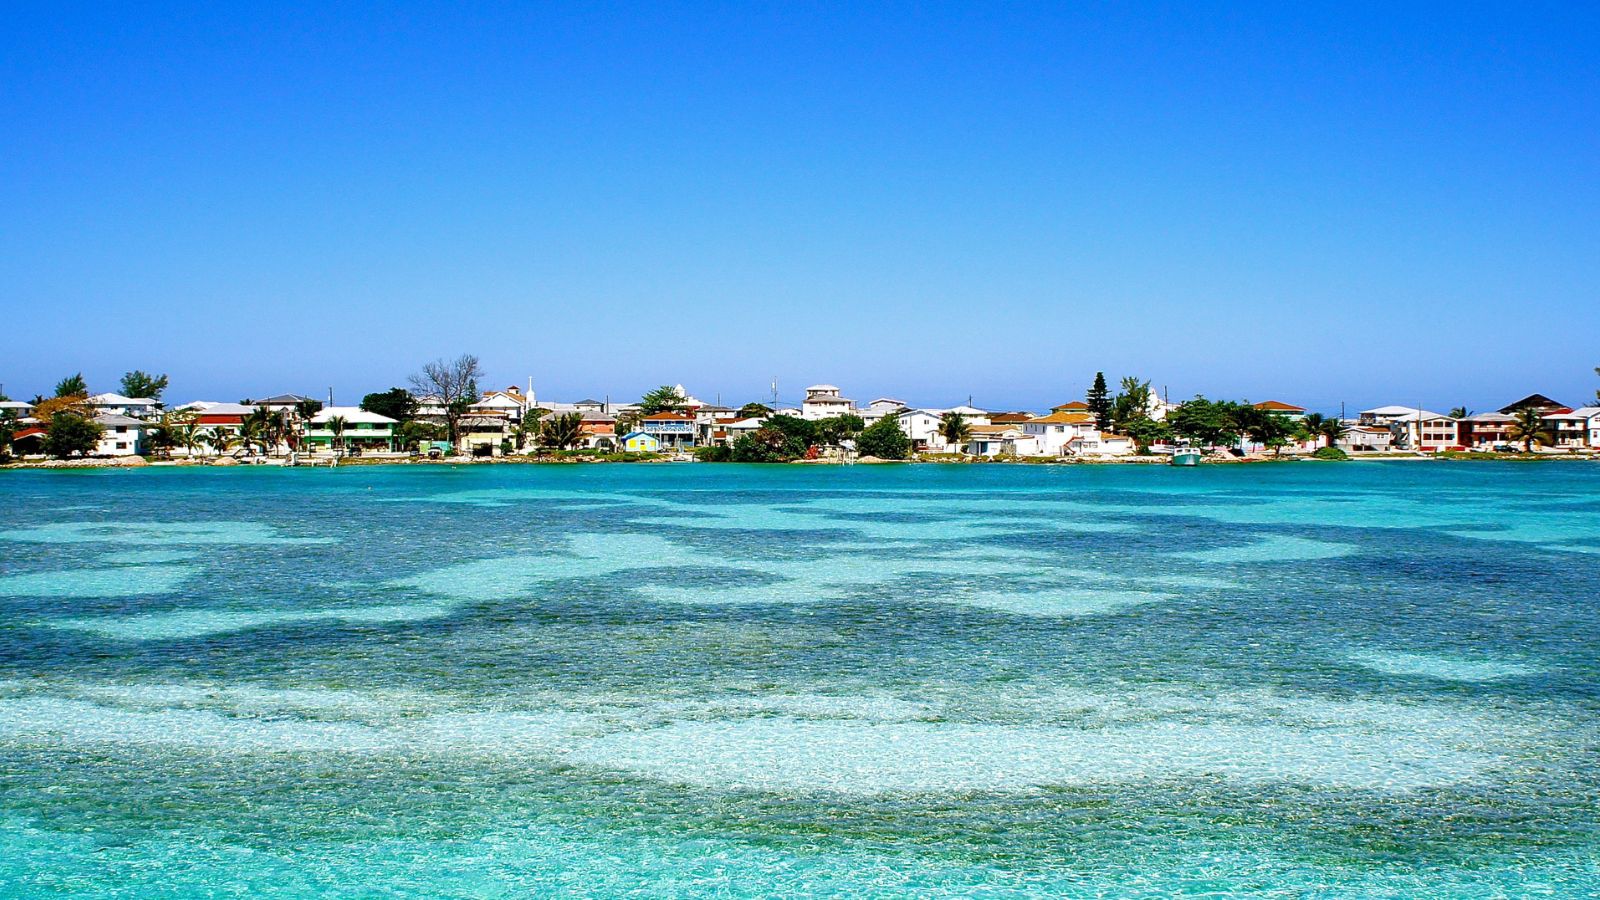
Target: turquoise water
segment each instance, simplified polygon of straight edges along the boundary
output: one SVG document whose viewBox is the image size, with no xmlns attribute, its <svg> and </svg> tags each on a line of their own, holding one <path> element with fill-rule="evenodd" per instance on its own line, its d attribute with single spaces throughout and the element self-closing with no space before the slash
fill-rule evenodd
<svg viewBox="0 0 1600 900">
<path fill-rule="evenodd" d="M 0 472 L 0 895 L 29 897 L 1040 896 L 1482 897 L 1600 895 L 1600 467 L 1587 464 L 1305 464 L 1221 467 L 858 466 L 847 468 L 654 465 Z"/>
</svg>

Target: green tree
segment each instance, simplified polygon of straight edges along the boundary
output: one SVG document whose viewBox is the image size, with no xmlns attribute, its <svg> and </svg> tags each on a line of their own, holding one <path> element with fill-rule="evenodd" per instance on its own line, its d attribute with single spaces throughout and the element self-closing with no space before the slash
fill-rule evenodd
<svg viewBox="0 0 1600 900">
<path fill-rule="evenodd" d="M 757 432 L 769 432 L 782 437 L 777 443 L 777 454 L 787 459 L 795 459 L 805 455 L 808 449 L 819 442 L 817 423 L 812 421 L 785 415 L 775 415 L 768 418 Z M 763 441 L 769 441 L 770 434 L 761 436 Z"/>
<path fill-rule="evenodd" d="M 815 421 L 814 433 L 817 444 L 825 446 L 838 446 L 842 441 L 855 438 L 864 429 L 864 420 L 857 415 L 845 413 Z"/>
<path fill-rule="evenodd" d="M 1123 428 L 1124 433 L 1134 440 L 1139 455 L 1149 455 L 1151 445 L 1160 442 L 1170 441 L 1174 435 L 1172 429 L 1166 422 L 1152 420 L 1146 416 L 1134 419 L 1126 424 Z"/>
<path fill-rule="evenodd" d="M 411 392 L 403 388 L 393 387 L 387 391 L 367 394 L 362 399 L 359 405 L 362 410 L 393 419 L 397 422 L 406 422 L 415 418 L 418 407 L 418 402 Z"/>
<path fill-rule="evenodd" d="M 417 450 L 423 442 L 429 442 L 439 439 L 441 432 L 439 426 L 433 423 L 412 420 L 400 423 L 395 430 L 396 435 L 399 446 L 402 450 Z"/>
<path fill-rule="evenodd" d="M 955 452 L 962 452 L 963 447 L 971 437 L 971 427 L 960 413 L 952 412 L 947 412 L 942 415 L 938 428 L 938 432 L 948 445 L 955 448 Z"/>
<path fill-rule="evenodd" d="M 10 410 L 2 410 L 0 414 L 0 460 L 9 460 L 12 452 L 12 445 L 18 425 L 18 420 L 14 412 Z"/>
<path fill-rule="evenodd" d="M 411 382 L 417 390 L 443 409 L 448 437 L 453 449 L 457 447 L 460 437 L 460 422 L 479 399 L 478 381 L 485 376 L 479 359 L 473 354 L 463 354 L 452 361 L 438 360 L 425 364 L 422 371 L 411 376 Z"/>
<path fill-rule="evenodd" d="M 898 416 L 885 416 L 863 430 L 856 439 L 857 449 L 862 455 L 882 459 L 903 460 L 909 457 L 912 447 L 912 443 L 908 435 L 899 427 Z"/>
<path fill-rule="evenodd" d="M 1111 418 L 1112 406 L 1106 381 L 1103 372 L 1097 372 L 1091 387 L 1086 395 L 1086 404 L 1090 413 L 1095 417 L 1097 428 L 1102 431 L 1108 430 L 1111 426 Z"/>
<path fill-rule="evenodd" d="M 778 429 L 764 426 L 752 433 L 743 435 L 736 439 L 730 447 L 730 457 L 733 462 L 766 463 L 786 462 L 798 458 L 799 454 L 794 452 L 790 438 Z"/>
<path fill-rule="evenodd" d="M 44 447 L 45 453 L 63 459 L 73 456 L 83 456 L 95 450 L 103 434 L 103 427 L 89 417 L 73 411 L 62 411 L 52 416 L 47 426 Z"/>
<path fill-rule="evenodd" d="M 540 442 L 546 446 L 559 450 L 577 447 L 582 441 L 582 415 L 576 411 L 551 417 L 540 426 Z"/>
<path fill-rule="evenodd" d="M 168 378 L 167 374 L 151 375 L 139 369 L 125 374 L 121 379 L 120 388 L 122 395 L 132 398 L 144 398 L 159 401 L 168 385 Z"/>
<path fill-rule="evenodd" d="M 1279 455 L 1296 431 L 1296 424 L 1286 416 L 1278 413 L 1246 407 L 1254 412 L 1246 419 L 1247 430 L 1254 440 L 1273 450 L 1274 455 Z"/>
<path fill-rule="evenodd" d="M 771 415 L 774 411 L 770 406 L 757 402 L 752 402 L 745 404 L 738 409 L 737 414 L 738 418 L 760 418 Z"/>
<path fill-rule="evenodd" d="M 640 412 L 646 416 L 653 415 L 664 412 L 681 412 L 687 408 L 686 398 L 673 386 L 663 385 L 645 394 L 640 401 Z"/>
<path fill-rule="evenodd" d="M 1452 409 L 1448 414 L 1451 418 L 1458 419 L 1463 419 L 1471 415 L 1470 411 L 1464 406 L 1459 406 Z"/>
<path fill-rule="evenodd" d="M 85 380 L 80 372 L 67 377 L 58 382 L 55 388 L 54 396 L 59 398 L 76 397 L 87 397 L 89 392 Z"/>
<path fill-rule="evenodd" d="M 1513 414 L 1514 420 L 1509 432 L 1512 437 L 1523 442 L 1525 452 L 1532 452 L 1533 442 L 1552 443 L 1545 433 L 1546 425 L 1542 417 L 1543 411 L 1537 407 L 1529 406 L 1517 409 Z"/>
<path fill-rule="evenodd" d="M 1140 381 L 1136 376 L 1127 376 L 1121 379 L 1121 390 L 1112 402 L 1111 409 L 1111 426 L 1114 430 L 1125 433 L 1132 424 L 1140 420 L 1148 420 L 1151 401 L 1150 381 Z"/>
<path fill-rule="evenodd" d="M 1220 446 L 1236 444 L 1240 437 L 1235 412 L 1241 405 L 1228 401 L 1211 401 L 1200 395 L 1192 399 L 1181 404 L 1167 415 L 1166 421 L 1177 435 L 1203 446 Z"/>
</svg>

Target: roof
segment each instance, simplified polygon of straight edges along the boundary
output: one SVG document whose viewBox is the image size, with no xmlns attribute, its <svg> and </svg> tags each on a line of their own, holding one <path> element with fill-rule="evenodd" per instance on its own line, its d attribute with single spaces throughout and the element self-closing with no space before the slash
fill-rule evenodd
<svg viewBox="0 0 1600 900">
<path fill-rule="evenodd" d="M 1555 418 L 1568 419 L 1587 419 L 1600 415 L 1600 406 L 1591 406 L 1545 414 L 1542 418 L 1551 419 Z"/>
<path fill-rule="evenodd" d="M 1254 408 L 1264 410 L 1290 412 L 1306 412 L 1305 408 L 1289 404 L 1274 400 L 1269 400 L 1254 404 Z"/>
<path fill-rule="evenodd" d="M 1085 424 L 1095 421 L 1094 417 L 1086 413 L 1068 412 L 1054 412 L 1048 416 L 1036 417 L 1028 420 L 1028 424 Z"/>
<path fill-rule="evenodd" d="M 631 440 L 637 438 L 647 439 L 653 441 L 658 440 L 653 436 L 641 431 L 633 431 L 623 436 L 623 440 Z"/>
<path fill-rule="evenodd" d="M 968 405 L 956 406 L 945 411 L 948 412 L 957 413 L 966 416 L 988 416 L 988 411 Z"/>
<path fill-rule="evenodd" d="M 116 393 L 108 392 L 89 396 L 86 402 L 91 405 L 104 406 L 117 406 L 136 405 L 153 406 L 158 402 L 151 398 L 131 398 Z"/>
<path fill-rule="evenodd" d="M 601 401 L 590 398 L 576 401 L 571 405 L 576 406 L 582 406 L 586 405 L 591 406 L 601 406 L 605 405 Z"/>
<path fill-rule="evenodd" d="M 1069 412 L 1083 410 L 1088 410 L 1088 406 L 1086 402 L 1082 401 L 1072 401 L 1058 406 L 1052 407 L 1052 412 Z"/>
<path fill-rule="evenodd" d="M 1479 423 L 1513 422 L 1516 418 L 1507 414 L 1496 412 L 1486 412 L 1465 417 L 1460 421 Z"/>
<path fill-rule="evenodd" d="M 655 421 L 666 420 L 691 421 L 695 418 L 692 414 L 668 411 L 649 415 L 642 417 L 642 421 Z"/>
<path fill-rule="evenodd" d="M 95 416 L 95 421 L 101 425 L 118 426 L 142 426 L 148 424 L 141 420 L 114 414 L 100 414 Z"/>
<path fill-rule="evenodd" d="M 810 386 L 805 389 L 807 393 L 832 391 L 836 392 L 840 390 L 837 386 L 826 384 L 819 384 Z"/>
<path fill-rule="evenodd" d="M 206 416 L 241 416 L 253 414 L 257 411 L 257 407 L 243 404 L 222 402 L 197 402 L 192 404 L 188 404 L 184 409 L 196 412 Z"/>
<path fill-rule="evenodd" d="M 975 425 L 969 426 L 969 431 L 975 435 L 997 435 L 1007 433 L 1022 434 L 1014 425 L 996 424 L 988 425 Z"/>
<path fill-rule="evenodd" d="M 1533 393 L 1498 410 L 1503 413 L 1513 413 L 1522 408 L 1529 407 L 1544 409 L 1564 408 L 1565 405 L 1543 394 Z"/>
<path fill-rule="evenodd" d="M 4 400 L 6 401 L 0 401 L 0 409 L 10 409 L 14 410 L 21 409 L 32 409 L 32 404 L 21 401 Z"/>
<path fill-rule="evenodd" d="M 254 401 L 257 405 L 293 405 L 304 401 L 313 400 L 314 398 L 289 393 L 277 395 Z"/>
<path fill-rule="evenodd" d="M 894 398 L 881 397 L 873 400 L 869 405 L 873 406 L 877 406 L 881 404 L 892 404 L 898 406 L 906 406 L 907 404 L 902 400 Z"/>
<path fill-rule="evenodd" d="M 358 407 L 325 407 L 309 420 L 314 424 L 327 424 L 336 416 L 344 419 L 347 423 L 396 424 L 397 420 L 378 414 L 369 412 Z"/>
<path fill-rule="evenodd" d="M 993 414 L 990 418 L 992 423 L 997 424 L 1018 424 L 1026 422 L 1033 418 L 1032 413 L 1020 412 L 1006 412 Z"/>
</svg>

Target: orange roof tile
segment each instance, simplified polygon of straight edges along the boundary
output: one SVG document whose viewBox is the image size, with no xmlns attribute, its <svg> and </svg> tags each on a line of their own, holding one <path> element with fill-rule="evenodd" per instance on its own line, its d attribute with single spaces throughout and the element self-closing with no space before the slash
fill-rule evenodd
<svg viewBox="0 0 1600 900">
<path fill-rule="evenodd" d="M 1306 412 L 1305 408 L 1273 400 L 1269 400 L 1254 404 L 1255 408 L 1266 410 L 1294 412 Z"/>
</svg>

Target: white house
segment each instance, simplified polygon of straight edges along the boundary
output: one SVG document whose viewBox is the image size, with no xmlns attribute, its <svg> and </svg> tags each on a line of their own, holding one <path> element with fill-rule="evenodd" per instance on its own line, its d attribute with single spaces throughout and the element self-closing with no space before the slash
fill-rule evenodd
<svg viewBox="0 0 1600 900">
<path fill-rule="evenodd" d="M 1389 427 L 1376 425 L 1345 424 L 1336 445 L 1339 449 L 1362 452 L 1385 451 L 1392 449 L 1393 435 Z"/>
<path fill-rule="evenodd" d="M 102 414 L 138 418 L 153 416 L 159 404 L 154 398 L 132 398 L 110 392 L 93 395 L 87 398 L 86 404 L 97 415 Z"/>
<path fill-rule="evenodd" d="M 806 397 L 801 406 L 800 418 L 815 420 L 846 414 L 854 414 L 853 402 L 840 396 L 840 389 L 834 385 L 820 384 L 806 388 Z"/>
<path fill-rule="evenodd" d="M 1033 455 L 1048 456 L 1072 455 L 1074 447 L 1082 447 L 1085 440 L 1092 438 L 1098 441 L 1099 433 L 1092 414 L 1078 412 L 1053 412 L 1049 415 L 1033 418 L 1022 424 L 1024 433 L 1034 439 Z"/>
<path fill-rule="evenodd" d="M 95 451 L 96 456 L 123 456 L 144 455 L 147 449 L 146 440 L 147 423 L 139 419 L 123 415 L 102 413 L 95 416 L 95 421 L 104 429 Z"/>
<path fill-rule="evenodd" d="M 1552 412 L 1541 417 L 1555 437 L 1557 447 L 1576 448 L 1600 448 L 1600 406 L 1589 406 L 1562 412 Z"/>
<path fill-rule="evenodd" d="M 1388 426 L 1393 436 L 1394 449 L 1432 451 L 1460 446 L 1458 422 L 1450 416 L 1418 408 L 1399 406 L 1386 406 L 1360 412 L 1359 425 Z"/>
<path fill-rule="evenodd" d="M 1026 433 L 1021 426 L 1013 424 L 982 424 L 970 426 L 971 435 L 963 452 L 978 456 L 1036 456 L 1037 438 Z"/>
<path fill-rule="evenodd" d="M 394 447 L 394 426 L 399 423 L 391 418 L 355 407 L 325 407 L 308 421 L 304 437 L 311 448 L 341 446 L 348 449 L 393 451 Z M 333 424 L 336 418 L 343 420 L 343 432 L 336 435 Z"/>
</svg>

